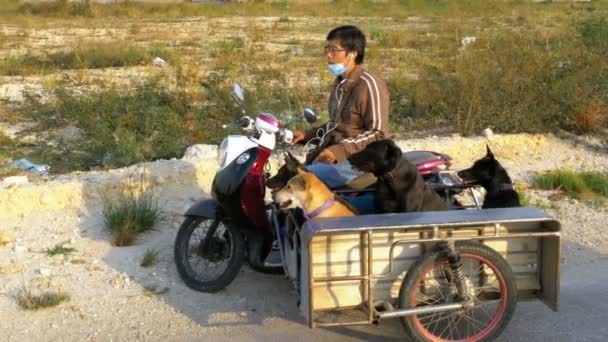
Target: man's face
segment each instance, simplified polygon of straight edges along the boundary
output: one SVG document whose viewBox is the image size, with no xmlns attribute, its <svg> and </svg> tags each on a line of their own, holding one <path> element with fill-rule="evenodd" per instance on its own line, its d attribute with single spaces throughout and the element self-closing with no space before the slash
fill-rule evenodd
<svg viewBox="0 0 608 342">
<path fill-rule="evenodd" d="M 327 42 L 325 49 L 328 64 L 334 64 L 341 63 L 348 64 L 347 57 L 348 53 L 342 46 L 338 40 L 331 40 Z"/>
</svg>

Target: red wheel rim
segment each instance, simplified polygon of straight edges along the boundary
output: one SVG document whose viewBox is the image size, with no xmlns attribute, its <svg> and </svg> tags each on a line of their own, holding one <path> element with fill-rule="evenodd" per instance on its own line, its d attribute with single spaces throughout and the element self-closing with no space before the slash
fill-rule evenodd
<svg viewBox="0 0 608 342">
<path fill-rule="evenodd" d="M 476 260 L 490 268 L 498 281 L 501 298 L 498 306 L 494 315 L 484 328 L 476 334 L 472 336 L 459 339 L 445 339 L 434 334 L 425 327 L 418 315 L 411 316 L 417 329 L 424 337 L 432 341 L 478 341 L 488 336 L 501 322 L 507 306 L 508 300 L 508 296 L 506 282 L 502 273 L 498 271 L 498 267 L 493 263 L 487 259 L 476 254 L 464 253 L 459 254 L 463 260 L 467 258 Z M 416 282 L 416 286 L 412 288 L 414 292 L 410 294 L 410 307 L 415 307 L 417 304 L 417 294 L 420 289 L 421 283 L 426 277 L 429 271 L 447 262 L 447 258 L 431 265 L 424 270 Z M 448 321 L 448 328 L 450 323 Z"/>
</svg>

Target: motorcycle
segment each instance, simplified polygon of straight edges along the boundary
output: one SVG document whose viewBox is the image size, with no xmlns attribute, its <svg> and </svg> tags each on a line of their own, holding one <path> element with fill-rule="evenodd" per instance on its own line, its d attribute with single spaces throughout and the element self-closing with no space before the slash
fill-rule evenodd
<svg viewBox="0 0 608 342">
<path fill-rule="evenodd" d="M 279 231 L 276 218 L 278 208 L 274 205 L 265 203 L 266 181 L 271 175 L 266 172 L 269 158 L 276 147 L 278 141 L 287 144 L 292 143 L 293 133 L 288 127 L 294 121 L 304 119 L 310 124 L 317 120 L 317 114 L 311 108 L 304 108 L 301 114 L 290 120 L 284 125 L 271 113 L 259 113 L 253 118 L 243 111 L 234 124 L 224 125 L 225 128 L 238 127 L 244 131 L 245 135 L 228 135 L 219 146 L 218 155 L 219 168 L 212 184 L 212 198 L 200 200 L 190 207 L 184 215 L 185 219 L 178 231 L 174 246 L 174 254 L 178 273 L 187 286 L 197 291 L 206 292 L 215 292 L 224 288 L 233 281 L 246 260 L 254 270 L 267 273 L 283 273 L 283 262 L 272 264 L 267 257 L 272 251 L 278 252 L 282 239 L 276 238 Z M 439 170 L 449 167 L 450 159 L 448 155 L 427 151 L 406 152 L 404 156 L 414 163 L 427 182 L 437 184 L 445 184 L 449 182 Z M 244 89 L 236 82 L 232 90 L 233 97 L 241 106 L 244 101 Z"/>
</svg>

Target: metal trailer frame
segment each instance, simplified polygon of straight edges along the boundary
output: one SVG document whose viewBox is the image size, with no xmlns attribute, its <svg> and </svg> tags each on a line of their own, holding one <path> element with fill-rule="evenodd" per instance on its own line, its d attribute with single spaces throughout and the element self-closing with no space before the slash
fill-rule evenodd
<svg viewBox="0 0 608 342">
<path fill-rule="evenodd" d="M 308 321 L 309 328 L 368 324 L 377 323 L 379 319 L 456 309 L 461 308 L 463 304 L 456 303 L 427 306 L 423 308 L 403 308 L 395 309 L 389 304 L 389 310 L 380 312 L 374 308 L 377 300 L 374 290 L 374 282 L 391 275 L 395 267 L 395 250 L 397 246 L 417 244 L 422 246 L 443 241 L 450 242 L 472 240 L 487 243 L 494 241 L 504 241 L 506 245 L 514 239 L 533 239 L 532 243 L 538 246 L 536 274 L 540 288 L 532 291 L 520 290 L 518 282 L 518 300 L 540 299 L 551 309 L 558 311 L 561 250 L 561 224 L 540 210 L 532 208 L 502 208 L 500 209 L 468 210 L 456 210 L 436 212 L 423 212 L 315 219 L 305 223 L 299 232 L 301 244 L 301 266 L 299 270 L 300 308 Z M 317 257 L 313 252 L 313 242 L 326 236 L 329 242 L 336 234 L 358 234 L 360 249 L 360 262 L 361 274 L 357 275 L 314 277 L 313 266 Z M 362 302 L 355 307 L 364 310 L 366 319 L 348 322 L 318 322 L 315 315 L 325 309 L 315 308 L 315 284 L 356 281 L 360 283 Z M 399 232 L 416 233 L 416 238 L 399 239 L 391 243 L 389 252 L 388 271 L 376 273 L 374 269 L 374 236 L 384 232 Z M 477 235 L 467 236 L 458 233 L 471 230 L 481 232 Z M 345 308 L 336 306 L 335 310 L 353 309 L 353 305 Z"/>
</svg>

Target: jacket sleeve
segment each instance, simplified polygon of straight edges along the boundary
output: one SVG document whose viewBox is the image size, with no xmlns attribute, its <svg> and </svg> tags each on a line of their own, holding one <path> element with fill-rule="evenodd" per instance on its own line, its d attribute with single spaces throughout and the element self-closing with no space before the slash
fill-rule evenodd
<svg viewBox="0 0 608 342">
<path fill-rule="evenodd" d="M 389 122 L 390 99 L 388 90 L 384 82 L 368 75 L 363 74 L 362 79 L 365 84 L 365 90 L 361 91 L 359 96 L 353 109 L 358 112 L 361 116 L 363 124 L 363 132 L 354 137 L 346 138 L 329 148 L 339 161 L 345 160 L 349 156 L 362 150 L 371 142 L 384 139 L 389 137 Z"/>
</svg>

